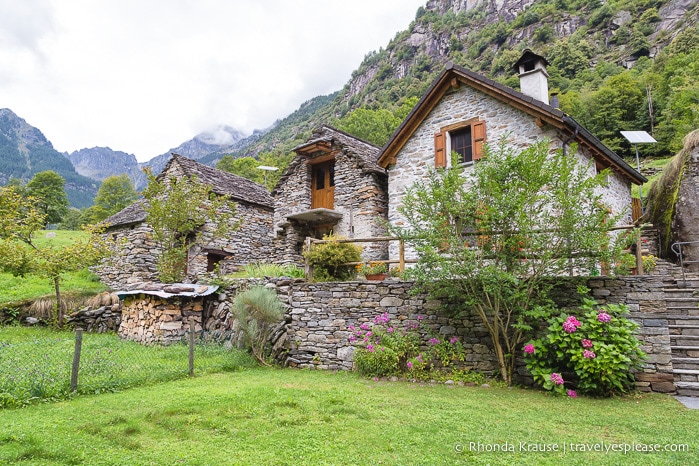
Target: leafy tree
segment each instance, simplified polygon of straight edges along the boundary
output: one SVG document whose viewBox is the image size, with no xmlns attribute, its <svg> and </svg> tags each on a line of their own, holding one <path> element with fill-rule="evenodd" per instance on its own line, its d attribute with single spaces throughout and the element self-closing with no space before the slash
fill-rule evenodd
<svg viewBox="0 0 699 466">
<path fill-rule="evenodd" d="M 32 179 L 28 182 L 25 188 L 26 194 L 36 200 L 38 210 L 45 215 L 47 223 L 58 223 L 67 212 L 69 203 L 65 189 L 65 179 L 52 170 L 42 172 L 36 173 Z"/>
<path fill-rule="evenodd" d="M 103 218 L 97 219 L 100 221 L 120 211 L 135 201 L 139 197 L 130 178 L 125 174 L 111 176 L 103 180 L 95 198 L 95 206 L 99 207 L 105 214 Z"/>
<path fill-rule="evenodd" d="M 379 146 L 383 146 L 417 102 L 417 98 L 413 97 L 408 99 L 399 107 L 394 112 L 384 109 L 373 110 L 366 108 L 360 108 L 355 110 L 337 122 L 336 125 L 339 129 Z"/>
<path fill-rule="evenodd" d="M 89 230 L 90 236 L 86 239 L 78 239 L 69 245 L 57 247 L 49 245 L 41 245 L 36 242 L 35 234 L 45 226 L 47 214 L 39 210 L 39 202 L 33 197 L 23 197 L 11 188 L 0 188 L 0 269 L 7 271 L 16 276 L 23 276 L 28 273 L 35 273 L 51 280 L 55 289 L 57 322 L 60 327 L 63 323 L 64 307 L 60 291 L 60 284 L 63 274 L 79 270 L 96 263 L 109 252 L 109 244 L 99 235 L 100 231 L 96 229 Z"/>
<path fill-rule="evenodd" d="M 153 238 L 161 252 L 157 259 L 157 268 L 161 282 L 180 282 L 185 278 L 188 260 L 188 252 L 192 247 L 204 245 L 212 237 L 220 237 L 232 234 L 239 226 L 239 221 L 235 221 L 236 205 L 226 196 L 215 194 L 210 186 L 199 182 L 196 177 L 186 177 L 179 179 L 171 177 L 160 180 L 148 173 L 149 185 L 142 191 L 145 199 L 146 222 L 153 230 Z"/>
<path fill-rule="evenodd" d="M 414 278 L 419 289 L 425 290 L 433 297 L 446 301 L 452 312 L 476 312 L 491 336 L 502 379 L 512 385 L 515 354 L 533 326 L 551 315 L 553 308 L 549 295 L 552 277 L 593 270 L 602 260 L 608 263 L 620 252 L 607 234 L 608 227 L 615 224 L 619 217 L 610 217 L 599 193 L 604 182 L 602 176 L 590 177 L 591 167 L 582 167 L 576 157 L 565 156 L 560 150 L 551 156 L 548 141 L 543 139 L 519 153 L 503 143 L 486 149 L 486 157 L 474 166 L 469 176 L 458 163 L 447 169 L 432 170 L 428 179 L 409 188 L 399 209 L 406 225 L 389 227 L 417 251 L 420 262 L 408 271 L 408 276 Z"/>
<path fill-rule="evenodd" d="M 67 214 L 63 216 L 61 223 L 59 225 L 59 230 L 79 230 L 84 223 L 81 223 L 81 217 L 83 216 L 83 212 L 76 208 L 70 207 Z"/>
</svg>

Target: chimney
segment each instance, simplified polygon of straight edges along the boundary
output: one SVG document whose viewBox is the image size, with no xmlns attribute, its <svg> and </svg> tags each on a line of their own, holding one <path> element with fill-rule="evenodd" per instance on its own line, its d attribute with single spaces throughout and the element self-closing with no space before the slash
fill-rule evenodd
<svg viewBox="0 0 699 466">
<path fill-rule="evenodd" d="M 548 74 L 545 67 L 549 65 L 548 61 L 543 57 L 534 53 L 529 49 L 525 49 L 521 57 L 514 65 L 514 69 L 519 73 L 520 83 L 520 88 L 522 93 L 546 104 L 549 104 L 548 89 Z"/>
<path fill-rule="evenodd" d="M 550 105 L 554 108 L 558 109 L 560 104 L 559 103 L 558 92 L 551 92 L 550 99 Z"/>
</svg>

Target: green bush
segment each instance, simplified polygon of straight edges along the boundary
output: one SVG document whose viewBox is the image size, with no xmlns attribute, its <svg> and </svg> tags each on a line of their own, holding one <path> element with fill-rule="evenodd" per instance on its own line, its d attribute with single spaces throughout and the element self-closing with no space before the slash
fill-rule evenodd
<svg viewBox="0 0 699 466">
<path fill-rule="evenodd" d="M 239 329 L 245 342 L 258 362 L 264 365 L 269 365 L 270 350 L 268 342 L 275 325 L 282 321 L 284 314 L 284 306 L 274 291 L 263 286 L 255 286 L 236 296 L 233 303 L 233 313 L 238 321 Z"/>
<path fill-rule="evenodd" d="M 595 301 L 585 298 L 578 312 L 579 320 L 573 315 L 562 314 L 549 320 L 549 326 L 545 335 L 541 338 L 530 342 L 524 346 L 525 362 L 535 381 L 548 390 L 575 397 L 578 392 L 599 396 L 610 396 L 614 394 L 627 392 L 634 384 L 634 377 L 632 371 L 641 369 L 645 355 L 640 348 L 640 342 L 633 333 L 639 326 L 624 316 L 629 310 L 623 305 L 608 304 L 600 308 Z"/>
<path fill-rule="evenodd" d="M 309 251 L 305 252 L 304 256 L 308 262 L 313 268 L 313 277 L 314 281 L 345 281 L 353 279 L 355 275 L 355 270 L 353 266 L 342 264 L 353 262 L 361 262 L 361 248 L 351 243 L 341 243 L 337 241 L 340 237 L 329 235 L 322 238 L 330 242 L 312 245 Z"/>
</svg>

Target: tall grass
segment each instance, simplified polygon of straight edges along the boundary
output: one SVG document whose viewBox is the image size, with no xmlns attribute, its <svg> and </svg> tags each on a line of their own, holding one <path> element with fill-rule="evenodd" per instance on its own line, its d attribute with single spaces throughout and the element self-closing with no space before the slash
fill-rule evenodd
<svg viewBox="0 0 699 466">
<path fill-rule="evenodd" d="M 38 328 L 6 327 L 0 329 L 0 407 L 12 407 L 21 406 L 40 400 L 59 400 L 72 396 L 69 391 L 71 371 L 75 344 L 75 335 L 71 332 Z M 77 394 L 97 393 L 120 390 L 129 387 L 177 379 L 188 376 L 188 348 L 186 344 L 144 346 L 135 342 L 120 340 L 115 334 L 84 334 L 83 338 Z M 197 374 L 234 370 L 255 365 L 254 361 L 247 353 L 213 343 L 197 345 L 195 351 L 195 370 Z"/>
</svg>

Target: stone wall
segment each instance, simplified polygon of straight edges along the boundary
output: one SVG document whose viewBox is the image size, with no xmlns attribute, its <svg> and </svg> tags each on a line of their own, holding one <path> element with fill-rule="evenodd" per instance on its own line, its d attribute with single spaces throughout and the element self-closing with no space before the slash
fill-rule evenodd
<svg viewBox="0 0 699 466">
<path fill-rule="evenodd" d="M 411 296 L 412 282 L 387 281 L 379 283 L 359 282 L 337 283 L 296 283 L 291 286 L 288 298 L 290 317 L 287 327 L 288 364 L 296 367 L 326 369 L 351 369 L 355 345 L 350 340 L 350 326 L 358 327 L 362 322 L 371 322 L 377 315 L 387 312 L 392 319 L 405 320 L 416 320 L 418 315 L 425 315 L 426 332 L 421 335 L 425 348 L 431 335 L 459 336 L 467 353 L 465 366 L 487 373 L 497 372 L 497 361 L 493 352 L 490 336 L 476 315 L 457 319 L 447 318 L 439 311 L 440 303 L 428 300 L 424 295 Z M 638 388 L 644 391 L 673 392 L 670 340 L 667 324 L 667 314 L 662 278 L 657 276 L 648 277 L 598 278 L 589 281 L 593 296 L 601 303 L 623 303 L 629 307 L 631 319 L 640 325 L 638 336 L 648 357 L 642 372 L 637 375 Z M 517 369 L 521 383 L 532 382 L 520 360 Z"/>
<path fill-rule="evenodd" d="M 75 312 L 67 316 L 65 322 L 67 326 L 75 328 L 81 328 L 90 333 L 102 333 L 117 332 L 121 323 L 121 306 L 119 302 L 115 304 L 106 306 L 101 306 L 95 309 L 86 308 Z"/>
<path fill-rule="evenodd" d="M 686 138 L 687 143 L 684 149 L 687 159 L 680 186 L 671 229 L 673 233 L 672 241 L 687 242 L 697 242 L 693 244 L 683 245 L 682 249 L 684 261 L 699 261 L 699 129 Z M 693 262 L 686 267 L 691 271 L 699 272 L 699 262 Z M 695 143 L 691 143 L 690 136 L 693 136 Z"/>
<path fill-rule="evenodd" d="M 478 117 L 485 122 L 487 143 L 498 143 L 504 136 L 511 146 L 518 149 L 524 149 L 539 139 L 550 138 L 552 150 L 560 148 L 562 143 L 557 131 L 549 124 L 540 129 L 532 116 L 468 86 L 461 86 L 456 90 L 449 91 L 426 117 L 405 144 L 396 157 L 396 164 L 388 169 L 389 176 L 388 191 L 389 196 L 388 219 L 392 224 L 401 225 L 404 221 L 397 209 L 402 205 L 405 191 L 417 181 L 426 179 L 429 169 L 434 167 L 434 135 L 440 132 L 441 128 Z M 610 175 L 609 185 L 605 191 L 605 202 L 616 212 L 625 212 L 629 215 L 621 223 L 630 223 L 631 216 L 630 209 L 631 204 L 630 183 L 613 171 Z M 579 150 L 577 156 L 586 166 L 592 160 L 590 154 L 585 150 Z M 390 244 L 390 259 L 396 259 L 398 254 L 397 244 Z M 406 254 L 411 256 L 415 253 L 408 250 Z"/>
</svg>

